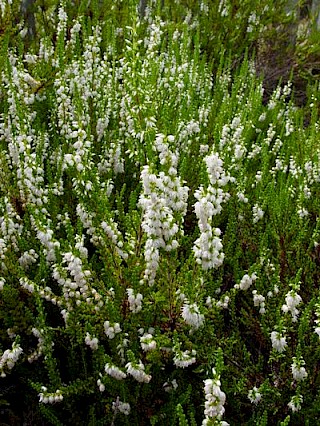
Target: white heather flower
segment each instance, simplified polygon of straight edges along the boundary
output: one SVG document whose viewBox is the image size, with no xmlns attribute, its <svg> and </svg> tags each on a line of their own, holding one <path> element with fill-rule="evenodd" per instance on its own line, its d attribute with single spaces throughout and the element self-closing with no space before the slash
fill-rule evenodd
<svg viewBox="0 0 320 426">
<path fill-rule="evenodd" d="M 207 296 L 206 300 L 206 304 L 210 310 L 211 308 L 212 310 L 213 304 L 215 301 L 215 299 L 211 299 L 213 298 L 211 296 Z"/>
<path fill-rule="evenodd" d="M 11 371 L 15 364 L 18 360 L 23 351 L 23 350 L 20 346 L 20 345 L 15 342 L 12 345 L 12 349 L 8 349 L 4 351 L 0 358 L 0 372 L 1 377 L 5 377 L 6 375 L 5 370 L 4 372 L 5 367 Z"/>
<path fill-rule="evenodd" d="M 119 345 L 117 345 L 118 354 L 121 358 L 121 363 L 124 363 L 125 361 L 125 348 L 127 348 L 129 341 L 127 338 L 123 338 Z M 125 332 L 125 336 L 128 336 L 127 332 L 126 334 Z"/>
<path fill-rule="evenodd" d="M 37 329 L 33 327 L 32 330 L 33 335 L 38 339 L 38 342 L 36 350 L 28 356 L 28 362 L 31 363 L 38 359 L 42 354 L 43 352 L 45 340 L 40 331 Z"/>
<path fill-rule="evenodd" d="M 245 196 L 242 192 L 238 192 L 237 194 L 238 200 L 244 203 L 248 203 L 248 198 L 246 197 Z"/>
<path fill-rule="evenodd" d="M 219 228 L 213 228 L 212 225 L 213 216 L 221 213 L 222 209 L 221 204 L 229 199 L 230 195 L 222 190 L 221 187 L 226 185 L 232 178 L 224 173 L 223 167 L 223 162 L 216 153 L 204 157 L 210 184 L 205 188 L 201 185 L 195 192 L 194 196 L 198 201 L 194 204 L 194 209 L 197 217 L 200 234 L 199 238 L 194 243 L 193 249 L 197 263 L 201 265 L 203 270 L 207 270 L 212 268 L 216 268 L 222 265 L 224 258 L 224 254 L 222 251 L 223 246 L 220 238 L 221 232 Z"/>
<path fill-rule="evenodd" d="M 314 331 L 319 337 L 320 339 L 320 303 L 317 303 L 316 306 L 315 313 L 317 318 L 316 318 L 314 322 L 315 322 L 316 326 L 314 329 Z"/>
<path fill-rule="evenodd" d="M 228 16 L 230 11 L 230 7 L 229 3 L 225 0 L 220 0 L 219 5 L 218 11 L 222 17 L 226 17 Z"/>
<path fill-rule="evenodd" d="M 4 260 L 5 258 L 5 254 L 7 250 L 6 243 L 6 241 L 2 238 L 0 238 L 0 259 Z"/>
<path fill-rule="evenodd" d="M 186 323 L 196 329 L 200 328 L 203 325 L 204 321 L 204 315 L 200 313 L 198 306 L 194 303 L 190 305 L 188 301 L 186 299 L 182 308 L 182 316 Z"/>
<path fill-rule="evenodd" d="M 119 256 L 125 259 L 128 257 L 128 254 L 122 250 L 123 244 L 123 239 L 121 234 L 118 229 L 118 225 L 110 218 L 108 223 L 107 224 L 104 220 L 101 224 L 101 227 L 105 232 L 107 236 L 114 246 Z"/>
<path fill-rule="evenodd" d="M 139 364 L 134 364 L 130 362 L 126 364 L 127 373 L 131 375 L 134 379 L 141 383 L 149 383 L 151 379 L 151 375 L 147 375 L 144 370 L 146 369 L 141 361 L 139 361 Z"/>
<path fill-rule="evenodd" d="M 117 333 L 119 333 L 122 331 L 119 323 L 114 323 L 112 326 L 109 320 L 104 322 L 104 327 L 105 333 L 109 339 L 113 339 Z"/>
<path fill-rule="evenodd" d="M 130 405 L 129 403 L 125 403 L 119 400 L 119 398 L 118 397 L 116 401 L 112 403 L 112 407 L 113 411 L 118 412 L 119 412 L 125 415 L 129 415 L 131 410 Z"/>
<path fill-rule="evenodd" d="M 25 54 L 25 62 L 29 64 L 35 64 L 38 58 L 37 55 L 27 54 Z"/>
<path fill-rule="evenodd" d="M 260 393 L 258 388 L 257 387 L 253 387 L 253 389 L 249 390 L 248 395 L 248 397 L 251 403 L 258 404 L 260 401 L 262 397 L 261 393 Z"/>
<path fill-rule="evenodd" d="M 76 235 L 75 238 L 76 242 L 75 247 L 80 253 L 80 257 L 83 259 L 87 259 L 88 257 L 88 251 L 86 247 L 84 246 L 84 242 L 85 236 L 83 235 Z"/>
<path fill-rule="evenodd" d="M 138 313 L 142 308 L 142 301 L 143 297 L 142 294 L 138 293 L 139 294 L 135 295 L 132 288 L 128 288 L 127 291 L 129 306 L 130 311 L 131 311 L 134 313 Z"/>
<path fill-rule="evenodd" d="M 262 173 L 261 171 L 257 171 L 255 178 L 257 183 L 261 181 L 262 177 Z"/>
<path fill-rule="evenodd" d="M 223 246 L 220 238 L 221 232 L 219 228 L 212 230 L 211 227 L 201 233 L 200 237 L 195 241 L 193 249 L 197 263 L 201 265 L 203 270 L 207 270 L 213 268 L 217 268 L 222 265 L 224 258 L 224 253 L 222 252 Z"/>
<path fill-rule="evenodd" d="M 247 274 L 244 275 L 241 280 L 239 284 L 240 289 L 244 291 L 249 289 L 249 288 L 252 284 L 257 278 L 256 274 L 254 273 L 250 276 Z"/>
<path fill-rule="evenodd" d="M 279 332 L 273 331 L 271 334 L 272 348 L 281 353 L 285 350 L 286 346 L 287 346 L 286 337 L 283 337 Z"/>
<path fill-rule="evenodd" d="M 34 251 L 36 250 L 31 249 L 31 250 L 24 252 L 22 256 L 18 260 L 21 267 L 26 270 L 32 263 L 36 263 L 38 256 L 38 254 Z"/>
<path fill-rule="evenodd" d="M 223 161 L 222 161 L 217 153 L 212 153 L 212 154 L 205 157 L 204 160 L 206 164 L 207 168 L 207 172 L 210 180 L 211 185 L 213 185 L 217 184 L 220 186 L 224 186 L 231 180 L 230 176 L 225 175 L 225 173 L 223 169 Z M 224 195 L 227 199 L 229 198 L 229 194 L 224 194 Z"/>
<path fill-rule="evenodd" d="M 290 402 L 288 403 L 288 407 L 294 412 L 298 412 L 301 408 L 301 404 L 303 401 L 303 396 L 301 395 L 296 395 L 292 397 Z"/>
<path fill-rule="evenodd" d="M 87 332 L 85 339 L 85 342 L 93 351 L 98 349 L 98 339 L 95 337 L 91 338 L 91 335 Z"/>
<path fill-rule="evenodd" d="M 106 391 L 105 390 L 105 386 L 102 382 L 101 379 L 98 379 L 97 382 L 97 386 L 99 387 L 99 391 L 102 392 Z"/>
<path fill-rule="evenodd" d="M 176 353 L 174 359 L 174 363 L 177 367 L 181 368 L 185 368 L 195 363 L 196 361 L 196 356 L 195 358 L 196 352 L 197 351 L 193 350 L 191 352 L 188 350 L 187 350 L 183 352 Z"/>
<path fill-rule="evenodd" d="M 2 276 L 0 279 L 0 291 L 3 290 L 4 285 L 6 281 L 5 280 Z"/>
<path fill-rule="evenodd" d="M 163 387 L 166 393 L 167 392 L 171 392 L 172 390 L 176 390 L 178 388 L 178 384 L 176 380 L 177 379 L 173 379 L 173 380 L 169 382 L 165 382 L 163 385 Z"/>
<path fill-rule="evenodd" d="M 306 184 L 303 189 L 304 194 L 305 198 L 309 199 L 310 198 L 312 194 L 310 189 Z"/>
<path fill-rule="evenodd" d="M 308 374 L 304 366 L 305 363 L 303 359 L 298 360 L 294 356 L 293 361 L 291 368 L 294 381 L 295 380 L 299 381 L 303 381 L 308 375 Z"/>
<path fill-rule="evenodd" d="M 245 154 L 246 150 L 246 149 L 243 145 L 239 144 L 237 144 L 235 145 L 234 158 L 237 160 L 241 159 L 244 154 Z"/>
<path fill-rule="evenodd" d="M 259 313 L 263 314 L 265 313 L 265 297 L 261 295 L 257 294 L 257 290 L 253 290 L 252 292 L 253 296 L 254 306 L 259 307 L 260 307 Z"/>
<path fill-rule="evenodd" d="M 299 208 L 297 212 L 299 216 L 301 219 L 308 216 L 309 214 L 309 212 L 304 208 Z"/>
<path fill-rule="evenodd" d="M 179 246 L 177 236 L 182 233 L 182 221 L 187 209 L 188 187 L 182 185 L 182 181 L 177 175 L 177 171 L 178 153 L 170 150 L 169 147 L 170 143 L 174 141 L 174 137 L 170 135 L 166 138 L 161 134 L 157 133 L 154 148 L 158 153 L 161 166 L 169 170 L 161 171 L 157 174 L 151 172 L 151 166 L 145 165 L 141 173 L 141 178 L 143 186 L 143 191 L 139 198 L 139 205 L 143 211 L 142 229 L 147 235 L 147 239 L 145 245 L 145 252 L 146 268 L 144 276 L 144 280 L 148 282 L 151 287 L 154 283 L 160 259 L 160 248 L 169 251 L 175 250 Z"/>
<path fill-rule="evenodd" d="M 212 419 L 211 421 L 209 417 L 206 417 L 202 422 L 202 426 L 207 426 L 212 425 Z M 218 425 L 221 426 L 230 426 L 230 424 L 225 421 L 219 421 Z"/>
<path fill-rule="evenodd" d="M 56 258 L 56 256 L 55 251 L 60 247 L 60 243 L 58 241 L 54 241 L 53 238 L 53 230 L 52 230 L 48 228 L 44 230 L 46 231 L 38 230 L 37 231 L 37 237 L 43 246 L 45 247 L 44 252 L 46 256 L 47 260 L 48 263 L 55 262 Z"/>
<path fill-rule="evenodd" d="M 42 386 L 41 390 L 44 392 L 39 393 L 39 402 L 46 404 L 52 404 L 57 402 L 61 402 L 63 400 L 63 396 L 61 392 L 61 390 L 57 389 L 56 392 L 52 393 L 47 392 L 47 388 L 43 386 Z"/>
<path fill-rule="evenodd" d="M 199 150 L 200 154 L 202 154 L 207 153 L 209 150 L 209 146 L 205 144 L 203 144 L 201 145 L 200 146 Z"/>
<path fill-rule="evenodd" d="M 260 208 L 258 204 L 255 204 L 252 209 L 253 213 L 253 222 L 254 224 L 258 222 L 259 220 L 263 218 L 264 214 L 264 211 Z"/>
<path fill-rule="evenodd" d="M 93 222 L 94 214 L 92 214 L 88 213 L 83 205 L 79 204 L 76 207 L 76 212 L 84 227 L 87 231 L 87 232 L 91 237 L 90 241 L 94 244 L 96 245 L 101 240 L 100 235 L 98 238 L 96 229 L 93 225 Z"/>
<path fill-rule="evenodd" d="M 127 375 L 117 367 L 109 363 L 108 362 L 105 366 L 105 372 L 110 376 L 116 379 L 117 380 L 121 380 L 127 377 Z"/>
<path fill-rule="evenodd" d="M 258 119 L 259 122 L 261 122 L 265 121 L 266 117 L 266 113 L 264 113 L 266 112 L 262 113 Z"/>
<path fill-rule="evenodd" d="M 177 299 L 182 302 L 186 299 L 186 298 L 185 294 L 181 292 L 181 289 L 179 289 L 176 291 Z"/>
<path fill-rule="evenodd" d="M 282 310 L 284 313 L 289 312 L 291 313 L 293 322 L 296 322 L 299 314 L 299 310 L 296 308 L 302 301 L 302 300 L 301 296 L 297 294 L 294 290 L 291 290 L 286 296 L 285 300 L 286 302 L 287 303 L 282 306 Z"/>
<path fill-rule="evenodd" d="M 219 300 L 216 304 L 217 307 L 225 309 L 228 309 L 228 305 L 230 301 L 230 297 L 228 296 L 224 296 L 223 300 Z"/>
<path fill-rule="evenodd" d="M 208 379 L 204 380 L 205 404 L 205 408 L 204 412 L 206 419 L 211 419 L 220 421 L 225 411 L 224 405 L 226 400 L 226 396 L 224 392 L 220 388 L 221 384 L 219 375 L 217 375 L 215 370 L 213 367 L 212 371 L 215 379 Z"/>
<path fill-rule="evenodd" d="M 154 339 L 153 335 L 149 333 L 145 333 L 144 335 L 140 337 L 140 342 L 142 350 L 147 352 L 148 351 L 156 349 L 156 342 Z"/>
</svg>

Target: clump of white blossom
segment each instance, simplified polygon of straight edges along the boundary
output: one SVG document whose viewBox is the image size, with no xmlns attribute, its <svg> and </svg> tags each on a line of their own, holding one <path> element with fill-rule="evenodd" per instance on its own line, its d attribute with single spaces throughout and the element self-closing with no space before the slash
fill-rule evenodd
<svg viewBox="0 0 320 426">
<path fill-rule="evenodd" d="M 218 11 L 222 18 L 223 17 L 228 17 L 231 8 L 229 2 L 226 0 L 220 0 L 219 4 Z"/>
<path fill-rule="evenodd" d="M 251 403 L 258 404 L 261 400 L 262 396 L 260 390 L 255 386 L 254 385 L 253 389 L 249 390 L 248 395 L 248 397 Z"/>
<path fill-rule="evenodd" d="M 91 305 L 95 311 L 99 311 L 104 304 L 102 297 L 98 291 L 90 285 L 91 275 L 91 271 L 85 267 L 86 263 L 86 259 L 84 256 L 85 250 L 79 250 L 79 241 L 77 245 L 80 256 L 76 255 L 72 251 L 68 252 L 62 253 L 62 262 L 59 264 L 54 264 L 52 267 L 52 276 L 62 288 L 63 296 L 67 310 L 65 310 L 65 314 L 75 305 L 79 306 L 84 303 L 84 304 Z M 59 300 L 56 304 L 60 304 Z"/>
<path fill-rule="evenodd" d="M 142 307 L 142 303 L 143 295 L 140 293 L 135 294 L 133 289 L 132 288 L 128 288 L 127 291 L 129 306 L 130 311 L 134 313 L 137 313 L 141 311 Z"/>
<path fill-rule="evenodd" d="M 117 354 L 120 356 L 122 364 L 123 363 L 125 363 L 125 351 L 128 345 L 129 341 L 130 340 L 126 338 L 128 337 L 123 337 L 125 338 L 122 338 L 120 343 L 117 346 Z M 127 333 L 125 333 L 125 336 L 127 336 Z"/>
<path fill-rule="evenodd" d="M 252 291 L 253 297 L 254 306 L 259 307 L 259 312 L 262 314 L 266 313 L 265 312 L 265 297 L 262 295 L 257 293 L 257 290 L 254 290 Z"/>
<path fill-rule="evenodd" d="M 131 408 L 129 403 L 122 402 L 118 397 L 117 400 L 112 403 L 112 409 L 115 413 L 116 414 L 118 412 L 123 414 L 127 416 L 130 414 Z"/>
<path fill-rule="evenodd" d="M 0 5 L 1 15 L 2 19 L 5 18 L 6 14 L 7 11 L 8 15 L 9 16 L 10 16 L 8 12 L 9 9 L 12 4 L 12 0 L 1 0 Z"/>
<path fill-rule="evenodd" d="M 320 303 L 317 303 L 315 307 L 315 313 L 316 317 L 315 321 L 316 327 L 315 326 L 314 331 L 319 337 L 320 339 Z"/>
<path fill-rule="evenodd" d="M 244 193 L 239 191 L 237 194 L 237 196 L 239 201 L 244 203 L 247 204 L 249 200 L 248 199 L 245 195 Z"/>
<path fill-rule="evenodd" d="M 293 374 L 293 379 L 297 381 L 302 381 L 307 378 L 308 374 L 304 366 L 305 365 L 305 361 L 301 358 L 293 357 L 293 362 L 291 366 L 292 376 Z"/>
<path fill-rule="evenodd" d="M 140 337 L 140 343 L 142 350 L 146 352 L 149 351 L 156 349 L 156 347 L 157 345 L 153 335 L 149 333 L 144 333 L 143 336 Z"/>
<path fill-rule="evenodd" d="M 178 384 L 176 379 L 173 379 L 173 380 L 165 382 L 163 385 L 163 390 L 164 388 L 165 392 L 170 392 L 176 390 L 178 388 Z"/>
<path fill-rule="evenodd" d="M 180 349 L 180 345 L 175 345 L 173 348 L 174 354 L 174 358 L 173 360 L 176 367 L 181 368 L 186 368 L 195 363 L 196 361 L 196 350 L 192 349 L 191 351 L 189 350 L 181 351 Z"/>
<path fill-rule="evenodd" d="M 292 411 L 293 412 L 297 412 L 301 410 L 301 405 L 303 402 L 303 396 L 300 394 L 293 396 L 288 404 L 288 406 Z"/>
<path fill-rule="evenodd" d="M 258 204 L 256 204 L 252 207 L 253 217 L 253 221 L 254 225 L 256 223 L 263 218 L 264 214 L 264 212 Z"/>
<path fill-rule="evenodd" d="M 175 139 L 172 135 L 166 137 L 162 134 L 157 134 L 154 146 L 154 149 L 157 153 L 163 170 L 157 174 L 152 173 L 150 165 L 145 165 L 141 173 L 141 178 L 143 186 L 143 192 L 140 196 L 139 201 L 139 205 L 143 211 L 143 220 L 141 225 L 147 236 L 145 247 L 145 254 L 146 266 L 144 278 L 150 285 L 154 284 L 155 279 L 160 260 L 160 248 L 168 252 L 176 249 L 179 245 L 177 237 L 182 233 L 182 223 L 187 207 L 188 187 L 182 185 L 182 180 L 177 176 L 178 153 L 170 149 L 169 143 L 173 144 Z"/>
<path fill-rule="evenodd" d="M 287 346 L 287 344 L 286 337 L 281 334 L 280 332 L 274 331 L 272 332 L 271 333 L 271 340 L 273 349 L 274 349 L 280 353 L 282 353 L 285 349 Z"/>
<path fill-rule="evenodd" d="M 222 231 L 218 228 L 212 227 L 213 216 L 221 213 L 222 209 L 222 203 L 226 202 L 230 197 L 229 193 L 223 191 L 221 187 L 225 186 L 232 178 L 224 173 L 223 162 L 217 153 L 213 153 L 204 159 L 210 183 L 206 189 L 202 186 L 196 190 L 194 195 L 197 201 L 194 206 L 200 232 L 200 237 L 195 241 L 193 249 L 197 264 L 201 265 L 203 270 L 216 268 L 222 265 L 224 258 L 223 248 L 220 236 Z"/>
<path fill-rule="evenodd" d="M 205 407 L 204 414 L 207 421 L 210 419 L 220 421 L 225 411 L 224 405 L 226 400 L 226 394 L 221 390 L 221 386 L 220 377 L 216 372 L 216 371 L 213 367 L 212 371 L 214 379 L 208 379 L 204 380 L 205 403 Z M 207 424 L 205 421 L 201 424 Z"/>
<path fill-rule="evenodd" d="M 97 381 L 97 385 L 99 389 L 99 390 L 102 394 L 105 390 L 105 386 L 103 382 L 102 383 L 101 379 L 98 379 Z"/>
<path fill-rule="evenodd" d="M 308 216 L 309 214 L 308 210 L 306 208 L 302 207 L 298 208 L 297 212 L 300 219 L 302 219 Z"/>
<path fill-rule="evenodd" d="M 136 380 L 141 383 L 149 383 L 152 377 L 144 372 L 145 368 L 145 367 L 141 361 L 139 361 L 139 363 L 130 362 L 126 364 L 127 373 L 133 377 Z"/>
<path fill-rule="evenodd" d="M 116 334 L 120 333 L 122 331 L 119 323 L 115 323 L 111 324 L 110 321 L 105 321 L 104 323 L 104 327 L 105 333 L 109 339 L 113 339 L 114 338 Z"/>
<path fill-rule="evenodd" d="M 257 277 L 258 276 L 254 273 L 250 274 L 252 275 L 246 274 L 241 278 L 241 279 L 239 284 L 235 284 L 234 288 L 236 289 L 240 289 L 239 288 L 244 291 L 248 290 L 252 284 L 256 281 Z"/>
<path fill-rule="evenodd" d="M 116 379 L 117 380 L 121 380 L 127 377 L 126 373 L 125 373 L 117 367 L 114 365 L 110 363 L 107 363 L 105 366 L 105 372 L 110 376 Z"/>
<path fill-rule="evenodd" d="M 37 262 L 38 257 L 39 257 L 37 253 L 36 253 L 34 249 L 30 249 L 29 251 L 25 251 L 18 260 L 21 267 L 26 270 L 27 268 L 28 270 L 29 266 Z"/>
<path fill-rule="evenodd" d="M 296 307 L 302 302 L 302 298 L 301 297 L 295 290 L 291 290 L 291 291 L 287 293 L 285 300 L 286 302 L 282 307 L 282 311 L 285 313 L 290 312 L 292 316 L 292 321 L 295 322 L 297 321 L 299 313 L 299 311 Z"/>
<path fill-rule="evenodd" d="M 40 330 L 39 330 L 34 327 L 33 326 L 32 331 L 33 335 L 38 339 L 38 342 L 36 350 L 31 354 L 28 357 L 28 362 L 31 363 L 38 359 L 42 354 L 43 352 L 45 340 Z"/>
<path fill-rule="evenodd" d="M 99 341 L 97 337 L 91 337 L 90 333 L 87 332 L 86 334 L 85 341 L 86 345 L 87 345 L 94 351 L 98 349 L 98 345 Z"/>
<path fill-rule="evenodd" d="M 42 392 L 39 393 L 39 401 L 40 403 L 49 404 L 53 404 L 59 402 L 60 402 L 63 400 L 63 396 L 61 390 L 58 389 L 54 392 L 48 392 L 47 388 L 44 386 L 41 387 Z"/>
<path fill-rule="evenodd" d="M 60 247 L 60 242 L 54 239 L 54 230 L 50 229 L 48 225 L 43 225 L 39 220 L 33 219 L 33 225 L 37 232 L 37 237 L 43 246 L 43 252 L 45 255 L 48 263 L 52 263 L 56 261 L 56 252 Z"/>
<path fill-rule="evenodd" d="M 216 305 L 218 308 L 227 309 L 228 309 L 229 304 L 230 300 L 230 297 L 228 295 L 224 295 L 222 299 L 218 301 L 217 301 Z M 209 307 L 211 306 L 212 308 L 212 302 L 211 304 L 210 296 L 208 297 L 206 302 Z"/>
<path fill-rule="evenodd" d="M 30 280 L 26 277 L 21 277 L 19 280 L 21 287 L 25 289 L 31 293 L 33 293 L 36 287 L 35 283 Z"/>
<path fill-rule="evenodd" d="M 109 219 L 109 224 L 107 224 L 104 220 L 101 224 L 102 229 L 106 232 L 107 236 L 112 242 L 116 250 L 120 257 L 124 258 L 122 259 L 127 259 L 128 255 L 123 249 L 123 245 L 122 236 L 120 232 L 118 230 L 117 224 L 111 219 Z"/>
<path fill-rule="evenodd" d="M 0 373 L 1 377 L 6 377 L 6 372 L 12 370 L 14 366 L 17 362 L 19 358 L 23 351 L 22 347 L 15 341 L 12 345 L 12 349 L 6 349 L 2 354 L 0 358 Z"/>
<path fill-rule="evenodd" d="M 6 280 L 2 277 L 0 277 L 0 291 L 2 291 L 4 286 L 6 282 Z"/>
<path fill-rule="evenodd" d="M 196 330 L 201 327 L 204 323 L 204 315 L 200 313 L 199 309 L 196 303 L 190 304 L 186 299 L 182 308 L 182 317 L 187 324 L 191 326 L 194 330 Z"/>
</svg>

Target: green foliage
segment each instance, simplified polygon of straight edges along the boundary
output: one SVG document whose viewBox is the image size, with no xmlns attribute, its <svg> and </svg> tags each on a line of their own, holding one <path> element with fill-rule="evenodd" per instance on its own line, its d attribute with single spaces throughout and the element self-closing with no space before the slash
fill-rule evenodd
<svg viewBox="0 0 320 426">
<path fill-rule="evenodd" d="M 181 404 L 178 404 L 177 407 L 177 413 L 179 424 L 179 426 L 189 426 L 189 424 L 185 415 L 182 408 Z"/>
</svg>

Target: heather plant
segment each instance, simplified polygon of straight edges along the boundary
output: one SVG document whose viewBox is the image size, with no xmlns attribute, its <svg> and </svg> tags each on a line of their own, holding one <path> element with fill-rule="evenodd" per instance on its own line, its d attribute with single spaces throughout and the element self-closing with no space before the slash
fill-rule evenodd
<svg viewBox="0 0 320 426">
<path fill-rule="evenodd" d="M 199 42 L 201 53 L 209 58 L 219 62 L 221 52 L 232 54 L 233 62 L 238 63 L 246 49 L 253 49 L 259 42 L 272 36 L 277 27 L 286 26 L 297 18 L 298 12 L 298 3 L 289 8 L 287 0 L 276 1 L 266 0 L 261 1 L 253 0 L 240 1 L 220 0 L 207 1 L 179 0 L 174 2 L 167 0 L 130 0 L 126 1 L 94 0 L 89 3 L 85 2 L 66 2 L 65 7 L 68 17 L 67 27 L 71 29 L 72 21 L 80 16 L 95 24 L 99 21 L 102 25 L 105 35 L 109 36 L 117 28 L 122 28 L 128 24 L 133 14 L 137 14 L 137 8 L 144 27 L 151 23 L 155 14 L 178 29 L 186 23 L 189 27 L 189 37 L 192 44 Z M 23 41 L 21 48 L 31 49 L 38 43 L 40 38 L 49 38 L 54 40 L 56 35 L 56 17 L 58 13 L 59 3 L 53 0 L 25 0 L 21 2 L 17 0 L 2 0 L 0 4 L 0 29 L 11 37 L 9 43 L 16 45 Z M 124 39 L 120 37 L 118 42 L 121 47 Z M 278 31 L 277 38 L 281 36 Z"/>
<path fill-rule="evenodd" d="M 0 146 L 0 257 L 0 356 L 1 394 L 14 412 L 14 400 L 20 399 L 21 407 L 15 412 L 22 417 L 31 406 L 40 422 L 56 425 L 80 424 L 266 425 L 272 422 L 284 425 L 314 424 L 319 418 L 319 339 L 320 335 L 319 262 L 319 122 L 319 84 L 308 86 L 308 101 L 303 109 L 294 106 L 291 82 L 280 83 L 266 102 L 262 80 L 256 76 L 254 60 L 248 52 L 237 69 L 222 47 L 213 64 L 201 53 L 206 41 L 200 20 L 214 12 L 202 1 L 199 16 L 195 12 L 178 20 L 184 2 L 178 2 L 176 7 L 152 1 L 141 16 L 135 2 L 115 2 L 106 23 L 101 18 L 97 3 L 88 17 L 83 4 L 54 4 L 45 16 L 48 26 L 36 15 L 36 28 L 41 37 L 26 47 L 7 38 L 2 42 Z M 1 9 L 4 17 L 11 11 L 9 2 Z"/>
</svg>

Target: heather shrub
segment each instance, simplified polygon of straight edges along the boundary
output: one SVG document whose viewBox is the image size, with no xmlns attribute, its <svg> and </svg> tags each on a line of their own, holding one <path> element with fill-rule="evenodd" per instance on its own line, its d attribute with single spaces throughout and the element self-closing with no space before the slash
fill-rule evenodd
<svg viewBox="0 0 320 426">
<path fill-rule="evenodd" d="M 211 46 L 203 33 L 216 10 L 206 2 L 175 5 L 152 1 L 140 17 L 136 2 L 118 2 L 102 12 L 97 3 L 87 10 L 84 4 L 52 4 L 40 19 L 40 9 L 35 10 L 37 37 L 31 37 L 25 45 L 23 32 L 13 41 L 6 32 L 2 39 L 0 147 L 0 305 L 0 372 L 3 413 L 11 424 L 25 416 L 32 424 L 127 425 L 223 425 L 314 424 L 319 418 L 319 371 L 320 303 L 318 287 L 319 241 L 319 83 L 309 84 L 306 105 L 299 109 L 292 100 L 292 83 L 281 82 L 266 101 L 262 79 L 256 76 L 254 57 L 239 50 L 233 39 L 228 40 L 242 59 L 236 68 L 232 56 L 224 52 L 220 27 L 213 30 L 220 48 L 213 52 L 213 63 L 202 50 Z M 257 41 L 262 29 L 245 30 L 247 47 Z M 8 2 L 1 8 L 3 20 L 18 7 Z M 246 29 L 247 8 L 236 16 Z M 267 24 L 264 13 L 258 21 Z M 213 25 L 224 25 L 217 17 Z"/>
</svg>

